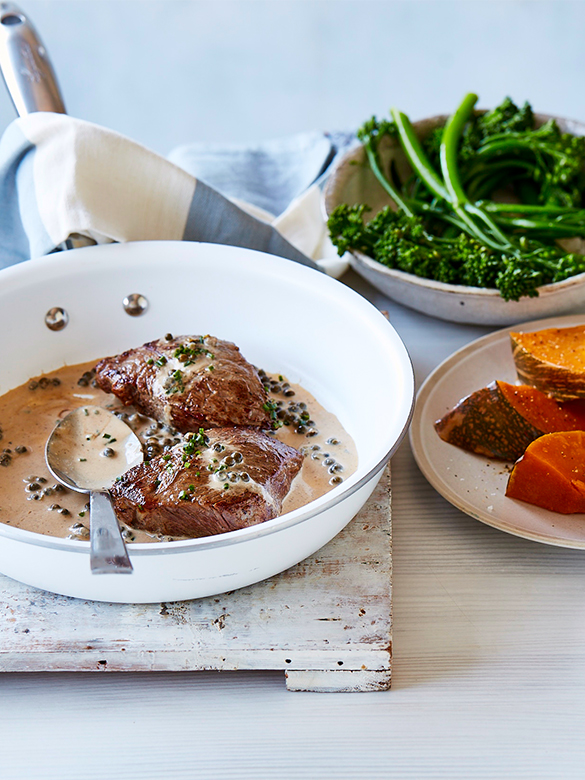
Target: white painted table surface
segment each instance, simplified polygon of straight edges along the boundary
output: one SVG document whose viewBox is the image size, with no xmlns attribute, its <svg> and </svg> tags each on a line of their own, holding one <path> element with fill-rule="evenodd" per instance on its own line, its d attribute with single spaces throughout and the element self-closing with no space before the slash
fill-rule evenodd
<svg viewBox="0 0 585 780">
<path fill-rule="evenodd" d="M 540 780 L 585 778 L 585 553 L 541 545 L 501 533 L 456 511 L 429 486 L 417 469 L 406 441 L 392 460 L 394 597 L 392 690 L 372 693 L 289 693 L 283 684 L 282 672 L 26 673 L 0 675 L 0 780 L 172 779 L 253 780 L 332 778 L 339 780 L 410 779 L 479 780 L 484 778 Z M 412 356 L 418 385 L 450 352 L 491 329 L 440 322 L 388 301 L 351 273 L 344 279 L 386 311 Z"/>
</svg>

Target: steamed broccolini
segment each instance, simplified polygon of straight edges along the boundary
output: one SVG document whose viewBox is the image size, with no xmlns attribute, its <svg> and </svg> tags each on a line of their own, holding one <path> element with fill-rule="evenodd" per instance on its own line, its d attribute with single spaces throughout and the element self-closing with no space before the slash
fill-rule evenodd
<svg viewBox="0 0 585 780">
<path fill-rule="evenodd" d="M 354 248 L 390 267 L 447 283 L 496 288 L 507 301 L 538 294 L 538 287 L 585 271 L 585 256 L 567 252 L 557 243 L 557 239 L 585 235 L 585 211 L 582 200 L 585 189 L 585 139 L 561 132 L 553 120 L 536 129 L 530 104 L 519 108 L 508 98 L 494 110 L 481 114 L 473 112 L 476 96 L 468 95 L 444 127 L 437 128 L 421 143 L 405 114 L 392 110 L 393 121 L 370 119 L 357 131 L 372 170 L 399 210 L 384 209 L 368 222 L 363 218 L 369 207 L 363 204 L 351 207 L 343 203 L 332 212 L 328 224 L 332 240 L 340 255 Z M 379 142 L 388 136 L 398 139 L 413 169 L 413 175 L 404 183 L 384 174 L 379 153 Z M 490 199 L 498 192 L 513 202 L 503 203 Z"/>
</svg>

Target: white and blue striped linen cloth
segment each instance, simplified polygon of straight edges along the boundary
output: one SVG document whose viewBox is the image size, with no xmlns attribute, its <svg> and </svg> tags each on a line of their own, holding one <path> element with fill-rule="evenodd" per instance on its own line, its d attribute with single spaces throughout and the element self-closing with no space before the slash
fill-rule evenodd
<svg viewBox="0 0 585 780">
<path fill-rule="evenodd" d="M 0 268 L 47 254 L 76 242 L 110 243 L 143 240 L 188 240 L 236 245 L 275 254 L 321 269 L 338 278 L 348 267 L 329 242 L 320 207 L 320 189 L 337 154 L 353 142 L 352 134 L 307 133 L 250 147 L 193 144 L 180 147 L 166 159 L 117 132 L 66 115 L 40 111 L 17 119 L 7 127 L 0 141 Z"/>
</svg>

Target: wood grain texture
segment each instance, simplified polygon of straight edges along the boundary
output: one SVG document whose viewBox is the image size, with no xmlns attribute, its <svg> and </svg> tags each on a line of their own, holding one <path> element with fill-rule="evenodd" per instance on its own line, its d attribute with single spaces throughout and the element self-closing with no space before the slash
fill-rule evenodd
<svg viewBox="0 0 585 780">
<path fill-rule="evenodd" d="M 303 690 L 378 690 L 390 687 L 391 635 L 391 552 L 390 473 L 389 467 L 366 505 L 342 533 L 314 555 L 280 575 L 244 589 L 204 599 L 161 604 L 123 605 L 85 601 L 43 592 L 1 576 L 0 581 L 0 671 L 184 671 L 256 669 L 300 670 L 304 675 Z M 327 683 L 327 671 L 360 672 L 348 683 L 347 675 L 334 674 Z M 310 672 L 320 673 L 312 689 Z"/>
</svg>

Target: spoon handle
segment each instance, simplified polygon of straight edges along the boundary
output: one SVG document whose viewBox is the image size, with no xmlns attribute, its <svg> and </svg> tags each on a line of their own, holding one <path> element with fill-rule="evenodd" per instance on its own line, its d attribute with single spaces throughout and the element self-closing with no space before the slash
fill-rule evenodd
<svg viewBox="0 0 585 780">
<path fill-rule="evenodd" d="M 92 574 L 121 573 L 132 573 L 133 569 L 120 530 L 109 493 L 105 491 L 91 491 L 90 496 L 90 560 Z"/>
</svg>

